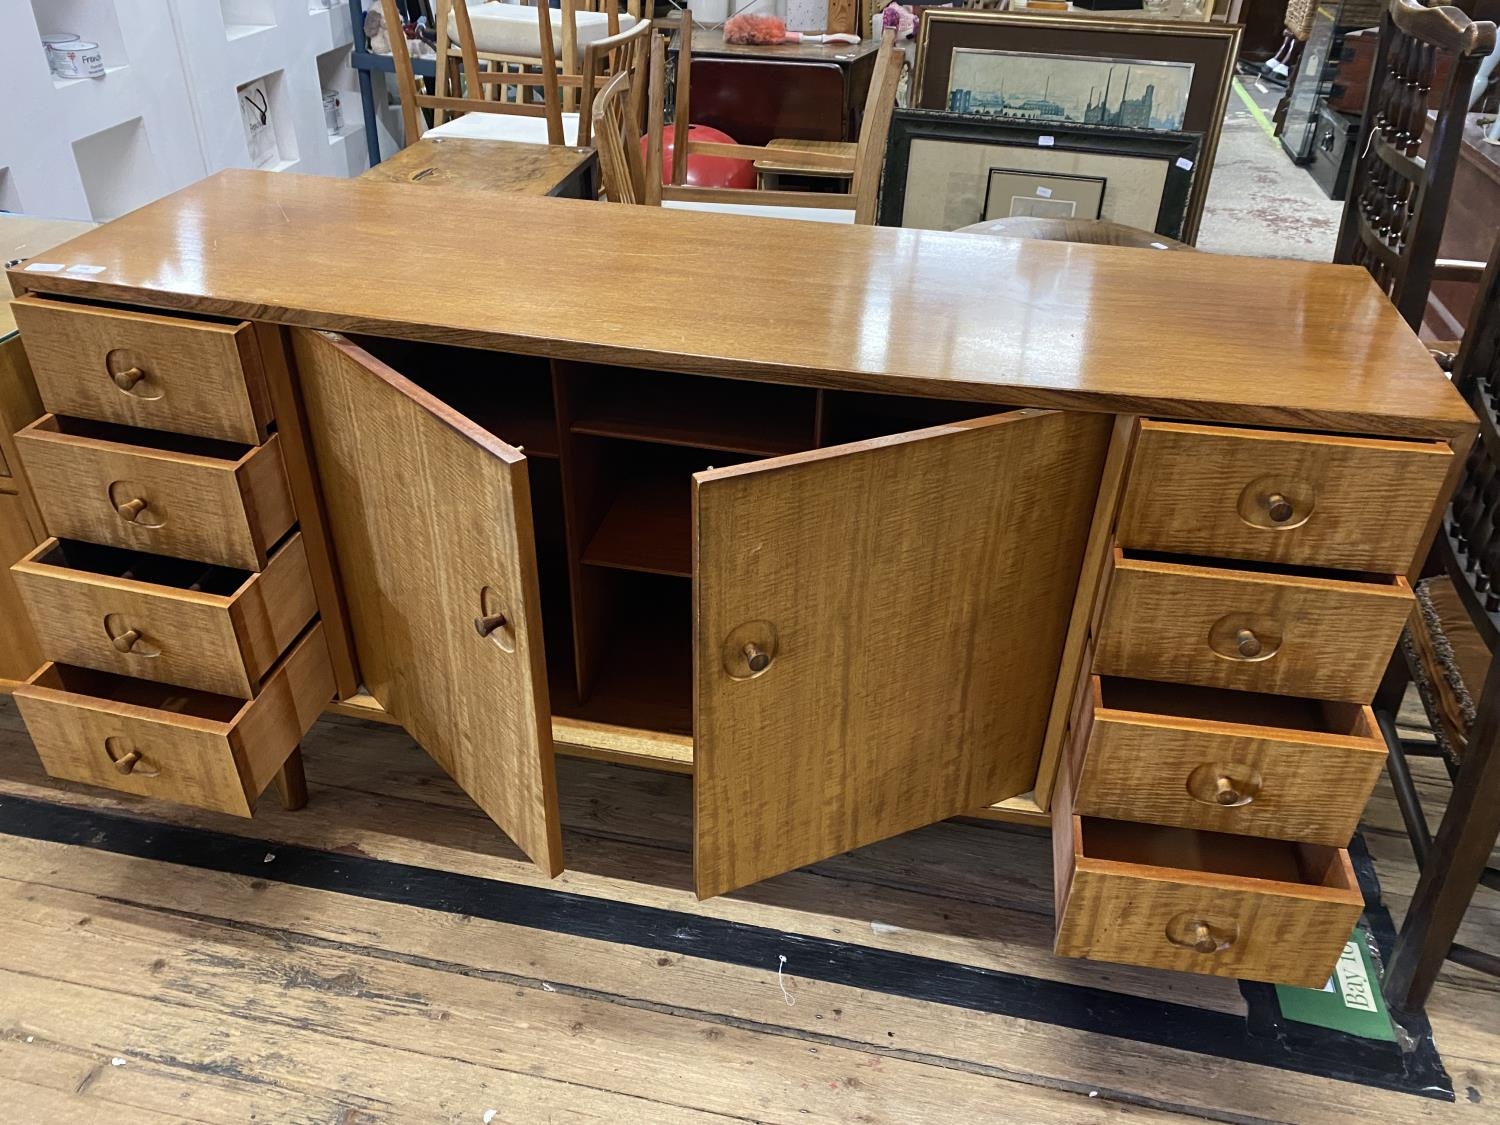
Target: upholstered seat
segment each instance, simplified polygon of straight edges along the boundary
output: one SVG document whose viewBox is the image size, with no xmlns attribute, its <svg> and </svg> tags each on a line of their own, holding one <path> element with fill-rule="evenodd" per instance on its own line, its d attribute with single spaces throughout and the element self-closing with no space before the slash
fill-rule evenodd
<svg viewBox="0 0 1500 1125">
<path fill-rule="evenodd" d="M 985 221 L 961 228 L 958 232 L 1032 240 L 1055 241 L 1099 245 L 1108 245 L 1158 250 L 1193 251 L 1194 247 L 1170 237 L 1107 220 L 1079 220 L 1030 217 L 1009 217 Z"/>
<path fill-rule="evenodd" d="M 475 140 L 498 140 L 542 144 L 548 144 L 548 124 L 545 117 L 507 114 L 470 112 L 427 130 L 424 136 L 434 138 L 459 138 Z M 564 144 L 571 146 L 578 144 L 580 114 L 575 112 L 561 112 Z"/>
<path fill-rule="evenodd" d="M 501 2 L 492 2 L 468 8 L 476 46 L 479 53 L 528 58 L 540 57 L 537 13 L 533 7 Z M 574 14 L 576 48 L 580 56 L 586 45 L 609 36 L 609 15 L 604 12 L 579 11 Z M 561 60 L 563 48 L 563 11 L 552 8 L 550 16 L 553 27 L 554 57 Z M 623 12 L 618 15 L 618 30 L 624 32 L 636 24 L 636 18 Z M 448 23 L 449 39 L 456 44 L 459 40 L 456 16 L 450 13 Z"/>
<path fill-rule="evenodd" d="M 664 200 L 661 205 L 665 208 L 723 213 L 758 217 L 832 223 L 853 224 L 855 220 L 855 210 L 793 206 L 705 202 L 686 200 Z"/>
</svg>

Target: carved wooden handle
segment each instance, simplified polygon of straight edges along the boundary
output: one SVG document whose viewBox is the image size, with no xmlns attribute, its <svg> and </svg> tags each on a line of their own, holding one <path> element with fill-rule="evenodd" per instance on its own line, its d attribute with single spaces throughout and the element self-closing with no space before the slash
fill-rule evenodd
<svg viewBox="0 0 1500 1125">
<path fill-rule="evenodd" d="M 141 755 L 139 751 L 132 749 L 117 759 L 112 760 L 114 768 L 120 775 L 127 775 L 131 774 L 141 759 Z"/>
<path fill-rule="evenodd" d="M 1262 646 L 1261 642 L 1254 632 L 1248 628 L 1239 628 L 1234 635 L 1235 648 L 1241 657 L 1248 658 L 1253 658 L 1260 655 L 1262 651 Z"/>
<path fill-rule="evenodd" d="M 142 635 L 138 629 L 130 628 L 112 639 L 112 644 L 120 653 L 129 653 L 140 639 Z"/>
<path fill-rule="evenodd" d="M 115 506 L 118 515 L 128 522 L 135 522 L 140 513 L 147 507 L 147 501 L 139 497 L 134 497 Z"/>
<path fill-rule="evenodd" d="M 131 391 L 145 376 L 145 372 L 138 367 L 133 366 L 114 373 L 111 377 L 114 383 L 123 391 Z"/>
<path fill-rule="evenodd" d="M 1293 505 L 1287 497 L 1280 493 L 1273 493 L 1267 497 L 1267 515 L 1272 522 L 1277 524 L 1284 523 L 1291 519 L 1294 513 Z"/>
<path fill-rule="evenodd" d="M 497 629 L 503 628 L 507 623 L 507 617 L 502 613 L 497 613 L 488 616 L 476 617 L 473 622 L 477 632 L 481 637 L 487 637 Z"/>
<path fill-rule="evenodd" d="M 1227 776 L 1221 776 L 1216 779 L 1214 798 L 1218 804 L 1228 806 L 1238 805 L 1243 801 L 1248 804 L 1253 797 L 1246 800 L 1233 779 Z"/>
</svg>

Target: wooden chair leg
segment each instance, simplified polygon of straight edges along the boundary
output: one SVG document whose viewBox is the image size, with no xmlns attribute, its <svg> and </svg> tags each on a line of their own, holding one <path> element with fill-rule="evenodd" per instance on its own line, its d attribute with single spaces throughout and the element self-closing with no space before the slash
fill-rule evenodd
<svg viewBox="0 0 1500 1125">
<path fill-rule="evenodd" d="M 273 783 L 283 807 L 290 811 L 300 810 L 306 806 L 308 797 L 300 746 L 290 754 L 281 768 L 274 776 Z"/>
<path fill-rule="evenodd" d="M 1388 967 L 1383 989 L 1389 1007 L 1410 1012 L 1424 1007 L 1500 833 L 1500 658 L 1493 663 L 1482 693 L 1478 713 L 1448 805 L 1419 880 Z"/>
</svg>

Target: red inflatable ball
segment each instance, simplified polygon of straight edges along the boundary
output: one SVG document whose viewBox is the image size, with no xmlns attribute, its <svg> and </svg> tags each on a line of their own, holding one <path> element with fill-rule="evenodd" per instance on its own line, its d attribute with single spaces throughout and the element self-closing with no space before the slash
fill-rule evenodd
<svg viewBox="0 0 1500 1125">
<path fill-rule="evenodd" d="M 719 156 L 689 155 L 687 164 L 686 183 L 693 186 L 737 189 L 756 188 L 757 179 L 752 161 Z M 691 140 L 711 143 L 736 144 L 735 140 L 720 130 L 697 124 L 689 126 Z M 663 184 L 670 183 L 675 126 L 667 125 L 663 134 Z M 641 141 L 643 156 L 646 148 L 646 138 Z"/>
</svg>

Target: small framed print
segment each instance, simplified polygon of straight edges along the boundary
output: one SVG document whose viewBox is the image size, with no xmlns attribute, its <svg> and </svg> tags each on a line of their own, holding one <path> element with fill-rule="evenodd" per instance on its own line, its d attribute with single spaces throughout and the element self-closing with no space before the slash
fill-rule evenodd
<svg viewBox="0 0 1500 1125">
<path fill-rule="evenodd" d="M 989 174 L 982 216 L 984 220 L 1012 217 L 1028 217 L 1070 219 L 1097 219 L 1101 217 L 1107 180 L 1103 177 L 1059 175 L 991 167 Z"/>
<path fill-rule="evenodd" d="M 1197 134 L 1019 120 L 900 108 L 893 113 L 877 217 L 880 225 L 952 231 L 992 218 L 1015 214 L 1102 219 L 1182 240 L 1186 226 L 1203 138 Z M 1016 205 L 1017 196 L 1034 201 Z"/>
</svg>

